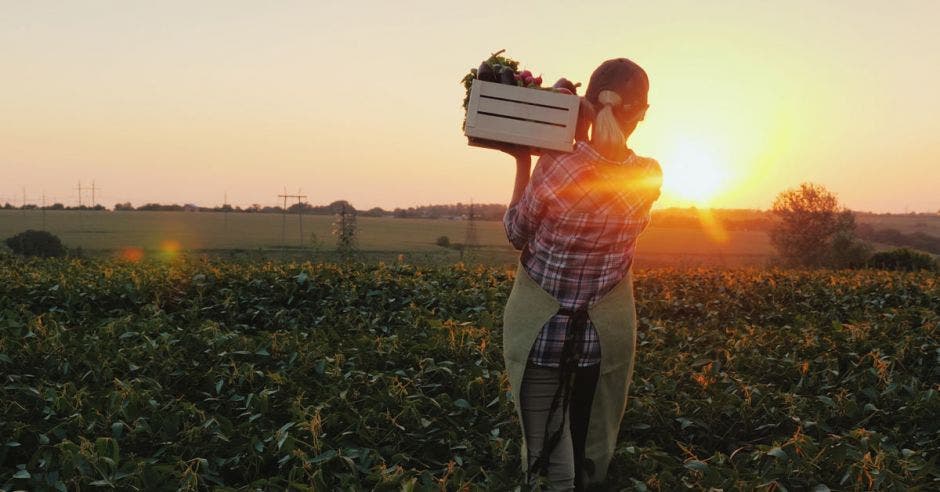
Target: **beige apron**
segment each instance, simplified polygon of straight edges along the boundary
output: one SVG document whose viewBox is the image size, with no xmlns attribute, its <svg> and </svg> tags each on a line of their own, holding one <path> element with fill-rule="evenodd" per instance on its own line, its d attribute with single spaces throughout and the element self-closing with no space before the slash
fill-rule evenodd
<svg viewBox="0 0 940 492">
<path fill-rule="evenodd" d="M 592 405 L 586 442 L 584 472 L 589 484 L 603 482 L 615 448 L 620 424 L 626 405 L 627 395 L 633 370 L 636 338 L 636 318 L 631 271 L 604 297 L 588 309 L 589 317 L 597 332 L 601 348 L 600 371 Z M 521 423 L 522 417 L 518 394 L 530 351 L 542 327 L 561 307 L 557 300 L 530 277 L 519 263 L 514 285 L 507 302 L 503 318 L 503 353 L 514 398 L 516 411 Z M 522 447 L 522 467 L 527 469 L 527 449 L 523 431 Z"/>
</svg>

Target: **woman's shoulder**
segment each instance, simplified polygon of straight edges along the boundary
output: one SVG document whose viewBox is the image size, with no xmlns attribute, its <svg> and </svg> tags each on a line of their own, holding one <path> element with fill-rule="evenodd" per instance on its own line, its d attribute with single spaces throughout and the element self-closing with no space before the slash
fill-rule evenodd
<svg viewBox="0 0 940 492">
<path fill-rule="evenodd" d="M 635 155 L 635 165 L 648 171 L 652 173 L 658 174 L 662 175 L 662 169 L 660 163 L 655 159 L 650 157 Z"/>
</svg>

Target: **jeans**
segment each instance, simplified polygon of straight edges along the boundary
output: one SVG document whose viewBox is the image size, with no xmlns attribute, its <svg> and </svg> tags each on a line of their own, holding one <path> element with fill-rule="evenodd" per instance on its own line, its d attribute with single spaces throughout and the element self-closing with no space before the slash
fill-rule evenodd
<svg viewBox="0 0 940 492">
<path fill-rule="evenodd" d="M 546 490 L 584 490 L 582 467 L 584 460 L 584 451 L 591 407 L 600 367 L 599 364 L 587 367 L 579 368 L 575 371 L 567 417 L 560 404 L 548 425 L 550 435 L 558 428 L 565 415 L 565 423 L 560 440 L 548 457 Z M 551 405 L 560 384 L 560 369 L 530 364 L 525 369 L 520 392 L 520 403 L 528 451 L 528 469 L 532 469 L 533 465 L 542 454 L 546 438 L 545 431 Z M 538 481 L 538 476 L 533 474 L 529 478 L 530 482 Z"/>
</svg>

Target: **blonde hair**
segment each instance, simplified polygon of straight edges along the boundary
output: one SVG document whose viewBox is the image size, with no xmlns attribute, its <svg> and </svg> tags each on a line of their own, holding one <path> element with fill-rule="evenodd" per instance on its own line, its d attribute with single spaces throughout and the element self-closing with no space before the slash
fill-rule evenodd
<svg viewBox="0 0 940 492">
<path fill-rule="evenodd" d="M 598 102 L 601 107 L 596 116 L 592 126 L 591 137 L 591 142 L 595 148 L 602 151 L 615 149 L 624 144 L 625 138 L 623 134 L 619 123 L 613 112 L 613 107 L 622 105 L 622 97 L 617 93 L 610 90 L 601 90 L 597 97 Z"/>
</svg>

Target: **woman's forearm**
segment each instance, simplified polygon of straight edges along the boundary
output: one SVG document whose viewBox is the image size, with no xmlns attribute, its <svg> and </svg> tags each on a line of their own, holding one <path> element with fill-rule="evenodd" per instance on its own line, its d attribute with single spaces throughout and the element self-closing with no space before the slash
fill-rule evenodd
<svg viewBox="0 0 940 492">
<path fill-rule="evenodd" d="M 530 178 L 531 162 L 531 155 L 526 155 L 524 156 L 516 156 L 516 173 L 512 197 L 509 206 L 511 207 L 517 203 L 521 198 Z"/>
</svg>

